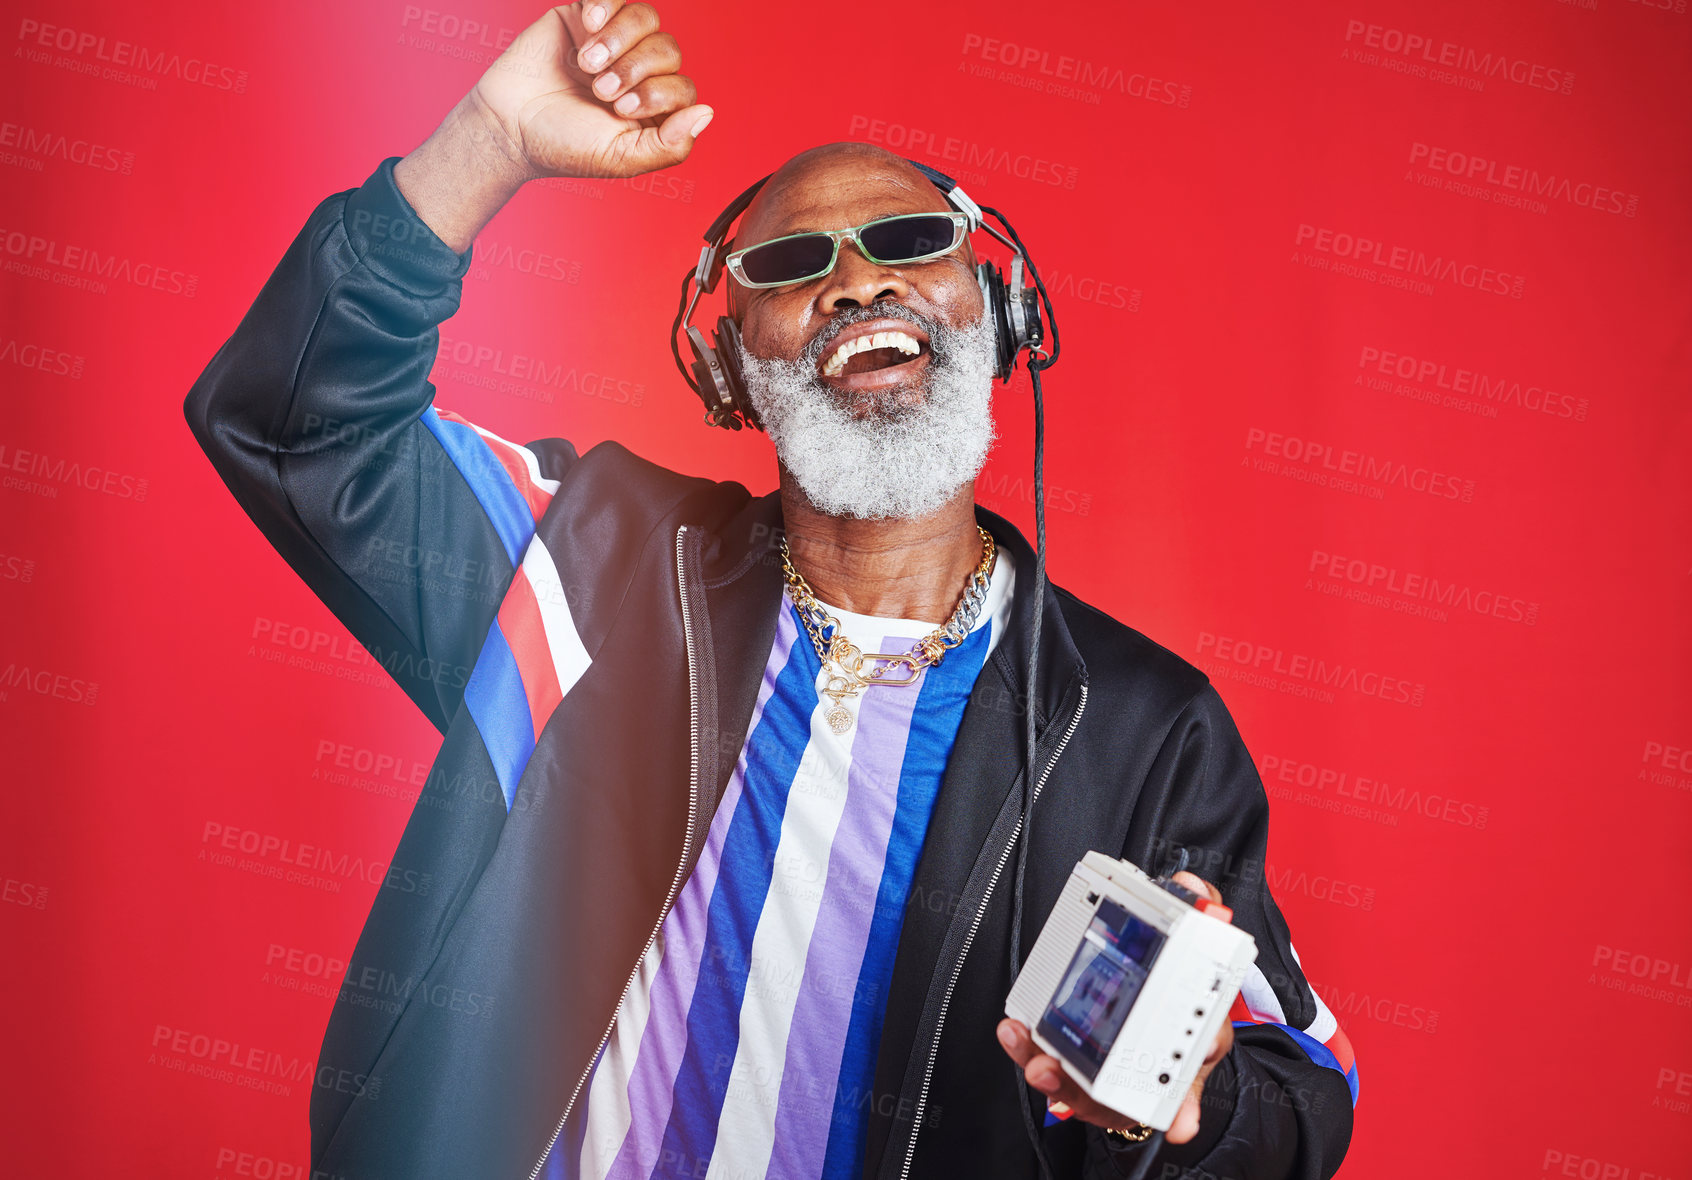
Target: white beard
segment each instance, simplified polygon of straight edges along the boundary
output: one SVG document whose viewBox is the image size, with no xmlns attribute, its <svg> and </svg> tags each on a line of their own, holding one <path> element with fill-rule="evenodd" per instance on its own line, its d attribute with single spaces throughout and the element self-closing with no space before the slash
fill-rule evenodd
<svg viewBox="0 0 1692 1180">
<path fill-rule="evenodd" d="M 836 315 L 832 329 L 818 335 L 796 361 L 756 357 L 740 344 L 740 359 L 748 395 L 781 460 L 811 503 L 826 515 L 864 519 L 920 517 L 934 512 L 980 472 L 996 436 L 990 405 L 996 358 L 996 331 L 990 315 L 955 329 L 898 304 L 881 303 L 845 309 Z M 869 392 L 871 411 L 854 416 L 842 392 L 823 384 L 816 366 L 830 339 L 852 323 L 885 317 L 899 318 L 920 326 L 928 333 L 931 354 L 919 386 L 923 396 L 915 407 L 897 403 L 907 386 Z"/>
</svg>

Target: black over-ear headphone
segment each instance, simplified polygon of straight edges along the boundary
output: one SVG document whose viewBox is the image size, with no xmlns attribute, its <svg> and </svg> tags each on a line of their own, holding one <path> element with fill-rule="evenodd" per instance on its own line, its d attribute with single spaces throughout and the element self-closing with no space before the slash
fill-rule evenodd
<svg viewBox="0 0 1692 1180">
<path fill-rule="evenodd" d="M 916 161 L 909 161 L 935 184 L 953 207 L 967 216 L 970 229 L 984 228 L 1013 251 L 1009 284 L 994 264 L 981 261 L 976 272 L 986 312 L 994 317 L 997 342 L 996 377 L 1008 382 L 1018 354 L 1026 348 L 1033 354 L 1027 361 L 1035 409 L 1034 462 L 1036 557 L 1028 616 L 1029 656 L 1024 714 L 1025 769 L 1023 774 L 1022 820 L 1018 828 L 1009 963 L 1013 981 L 1020 970 L 1022 897 L 1036 776 L 1035 691 L 1045 592 L 1045 527 L 1043 477 L 1043 402 L 1040 373 L 1057 362 L 1059 348 L 1057 324 L 1045 286 L 1014 228 L 998 210 L 975 203 L 950 177 Z M 705 405 L 705 422 L 737 431 L 746 423 L 762 429 L 747 393 L 740 367 L 738 325 L 727 315 L 719 316 L 713 339 L 708 343 L 702 330 L 688 323 L 701 293 L 713 291 L 724 269 L 722 249 L 730 225 L 768 180 L 767 175 L 740 194 L 709 227 L 697 266 L 684 276 L 679 309 L 671 331 L 671 350 L 679 372 Z M 1018 1072 L 1021 1116 L 1043 1177 L 1050 1180 L 1050 1167 Z M 691 367 L 683 364 L 676 338 L 683 326 L 694 357 Z M 1004 234 L 984 222 L 989 213 L 1004 226 Z M 1149 1164 L 1154 1148 L 1147 1147 L 1139 1171 Z M 1050 353 L 1041 348 L 1046 327 L 1050 334 Z M 1025 269 L 1034 289 L 1024 284 Z"/>
<path fill-rule="evenodd" d="M 720 315 L 709 343 L 705 331 L 688 323 L 701 294 L 713 292 L 723 273 L 724 244 L 730 226 L 769 179 L 768 175 L 748 187 L 710 224 L 697 266 L 684 276 L 681 301 L 672 331 L 671 348 L 680 375 L 703 401 L 706 423 L 738 431 L 744 423 L 763 428 L 748 397 L 740 367 L 738 324 L 728 315 Z M 1010 225 L 994 210 L 977 205 L 949 176 L 914 160 L 908 161 L 933 182 L 952 206 L 968 218 L 968 230 L 985 229 L 1013 251 L 1009 283 L 993 262 L 979 262 L 976 275 L 984 306 L 995 323 L 998 355 L 995 376 L 1008 382 L 1018 354 L 1025 348 L 1039 352 L 1044 336 L 1039 300 L 1045 293 L 1024 282 L 1026 254 Z M 675 336 L 683 327 L 694 361 L 684 366 Z M 986 223 L 984 213 L 991 213 L 1005 224 L 1009 237 Z M 1054 359 L 1056 334 L 1048 300 L 1047 319 L 1053 323 Z"/>
</svg>

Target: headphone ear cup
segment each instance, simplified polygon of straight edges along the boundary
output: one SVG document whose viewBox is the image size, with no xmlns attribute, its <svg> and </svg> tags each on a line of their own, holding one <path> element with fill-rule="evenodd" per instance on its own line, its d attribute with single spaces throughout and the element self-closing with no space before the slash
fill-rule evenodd
<svg viewBox="0 0 1692 1180">
<path fill-rule="evenodd" d="M 1009 380 L 1018 347 L 1011 330 L 1008 313 L 1008 299 L 1002 276 L 994 264 L 983 260 L 977 266 L 977 278 L 984 306 L 984 314 L 991 316 L 995 328 L 996 358 L 995 376 L 1002 382 Z"/>
<path fill-rule="evenodd" d="M 690 366 L 698 386 L 701 398 L 705 406 L 707 420 L 721 427 L 739 429 L 739 421 L 734 416 L 736 403 L 719 350 L 706 343 L 703 333 L 698 327 L 690 325 L 686 329 L 686 336 L 695 359 Z"/>
<path fill-rule="evenodd" d="M 1019 253 L 1013 259 L 1009 286 L 1005 293 L 1005 304 L 1016 351 L 1026 348 L 1038 348 L 1044 341 L 1044 326 L 1040 311 L 1038 290 L 1025 282 L 1024 257 Z"/>
<path fill-rule="evenodd" d="M 716 350 L 734 410 L 749 424 L 760 430 L 764 429 L 749 398 L 741 360 L 742 339 L 738 324 L 730 317 L 725 315 L 718 318 Z"/>
</svg>

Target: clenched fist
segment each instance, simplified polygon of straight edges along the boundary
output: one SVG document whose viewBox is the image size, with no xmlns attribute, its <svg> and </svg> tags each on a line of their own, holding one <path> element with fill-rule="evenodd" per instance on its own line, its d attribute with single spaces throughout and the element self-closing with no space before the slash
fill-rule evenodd
<svg viewBox="0 0 1692 1180">
<path fill-rule="evenodd" d="M 552 9 L 522 32 L 479 80 L 471 95 L 509 138 L 513 154 L 537 176 L 628 177 L 682 162 L 711 116 L 711 108 L 696 103 L 696 89 L 690 78 L 678 73 L 682 59 L 675 37 L 659 30 L 659 16 L 651 4 L 618 0 L 582 0 Z"/>
</svg>

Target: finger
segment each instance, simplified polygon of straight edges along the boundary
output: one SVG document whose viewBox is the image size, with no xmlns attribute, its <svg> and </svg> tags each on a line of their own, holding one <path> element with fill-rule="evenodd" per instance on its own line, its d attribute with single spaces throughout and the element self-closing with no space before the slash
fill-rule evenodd
<svg viewBox="0 0 1692 1180">
<path fill-rule="evenodd" d="M 599 31 L 616 11 L 623 6 L 624 0 L 583 0 L 580 4 L 571 6 L 581 9 L 581 20 L 586 32 L 590 34 Z"/>
<path fill-rule="evenodd" d="M 1021 1022 L 1011 1018 L 1005 1018 L 1000 1022 L 996 1031 L 1001 1044 L 1019 1067 L 1025 1067 L 1039 1051 Z"/>
<path fill-rule="evenodd" d="M 556 7 L 552 10 L 565 24 L 574 49 L 579 49 L 589 41 L 624 4 L 627 0 L 577 0 L 579 2 Z"/>
<path fill-rule="evenodd" d="M 1231 1048 L 1235 1039 L 1235 1034 L 1232 1022 L 1224 1021 L 1209 1052 L 1203 1060 L 1202 1067 L 1205 1073 L 1219 1061 Z"/>
<path fill-rule="evenodd" d="M 646 38 L 604 69 L 594 80 L 592 88 L 596 96 L 604 100 L 611 100 L 642 81 L 651 78 L 675 75 L 680 67 L 681 55 L 673 37 L 666 33 L 658 33 Z"/>
<path fill-rule="evenodd" d="M 1088 1123 L 1107 1128 L 1130 1129 L 1139 1125 L 1121 1114 L 1089 1097 L 1079 1084 L 1064 1071 L 1054 1057 L 1042 1054 L 1035 1057 L 1025 1071 L 1025 1077 L 1033 1088 L 1047 1096 L 1049 1106 L 1068 1107 L 1074 1116 Z"/>
<path fill-rule="evenodd" d="M 648 79 L 616 100 L 612 108 L 621 116 L 638 118 L 657 117 L 692 104 L 696 98 L 696 88 L 690 79 L 680 75 L 668 75 L 661 77 Z"/>
<path fill-rule="evenodd" d="M 1030 1086 L 1051 1099 L 1065 1102 L 1086 1119 L 1089 1106 L 1095 1111 L 1100 1108 L 1063 1069 L 1057 1060 L 1048 1054 L 1036 1053 L 1024 1067 L 1024 1075 Z"/>
<path fill-rule="evenodd" d="M 1007 1017 L 999 1023 L 998 1033 L 1001 1044 L 1022 1069 L 1029 1084 L 1053 1100 L 1065 1102 L 1081 1113 L 1081 1107 L 1088 1105 L 1097 1106 L 1063 1069 L 1054 1057 L 1041 1051 L 1021 1022 Z"/>
<path fill-rule="evenodd" d="M 567 39 L 564 49 L 567 65 L 575 65 L 577 61 L 576 53 L 599 30 L 616 10 L 622 6 L 625 0 L 578 0 L 578 2 L 554 7 L 547 16 L 561 21 L 567 34 Z M 590 27 L 587 10 L 597 8 L 599 13 Z"/>
<path fill-rule="evenodd" d="M 695 104 L 672 113 L 656 128 L 643 128 L 640 133 L 643 138 L 650 136 L 654 156 L 661 155 L 670 162 L 675 163 L 685 159 L 690 152 L 694 142 L 714 115 L 713 109 L 707 105 Z"/>
<path fill-rule="evenodd" d="M 1118 1113 L 1094 1101 L 1061 1067 L 1055 1058 L 1040 1051 L 1021 1022 L 1011 1018 L 1000 1021 L 997 1032 L 1001 1043 L 1009 1055 L 1024 1068 L 1024 1076 L 1031 1086 L 1048 1097 L 1048 1107 L 1069 1107 L 1075 1117 L 1102 1126 L 1125 1127 L 1135 1125 Z"/>
<path fill-rule="evenodd" d="M 1208 897 L 1212 902 L 1221 903 L 1222 899 L 1221 892 L 1214 886 L 1189 871 L 1181 871 L 1172 875 L 1171 880 L 1182 885 L 1202 897 Z"/>
<path fill-rule="evenodd" d="M 647 37 L 658 31 L 658 18 L 656 12 L 649 4 L 637 2 L 625 6 L 615 13 L 597 33 L 591 34 L 579 48 L 576 61 L 580 68 L 591 74 L 596 74 L 618 60 L 621 55 Z"/>
<path fill-rule="evenodd" d="M 695 104 L 670 114 L 657 126 L 648 125 L 625 130 L 613 140 L 610 148 L 614 161 L 612 175 L 629 176 L 678 164 L 687 158 L 697 137 L 715 114 L 710 106 Z"/>
<path fill-rule="evenodd" d="M 1166 1141 L 1174 1145 L 1188 1142 L 1195 1137 L 1198 1131 L 1200 1114 L 1200 1086 L 1196 1085 L 1184 1099 L 1174 1119 L 1165 1135 Z"/>
</svg>

